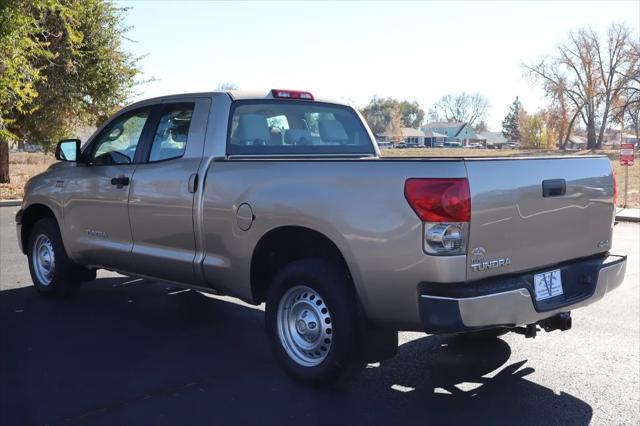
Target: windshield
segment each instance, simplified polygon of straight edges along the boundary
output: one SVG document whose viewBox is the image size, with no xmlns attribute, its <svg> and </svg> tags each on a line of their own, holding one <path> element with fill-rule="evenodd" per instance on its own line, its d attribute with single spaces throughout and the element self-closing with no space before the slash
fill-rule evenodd
<svg viewBox="0 0 640 426">
<path fill-rule="evenodd" d="M 258 101 L 236 101 L 233 106 L 226 153 L 231 154 L 295 155 L 300 154 L 374 154 L 374 148 L 367 132 L 358 116 L 352 108 L 344 106 L 306 101 L 278 100 L 262 100 Z"/>
</svg>

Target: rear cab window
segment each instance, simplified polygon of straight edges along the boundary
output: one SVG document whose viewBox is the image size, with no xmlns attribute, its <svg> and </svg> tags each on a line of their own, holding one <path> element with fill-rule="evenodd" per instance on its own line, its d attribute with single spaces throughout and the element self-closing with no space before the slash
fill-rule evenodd
<svg viewBox="0 0 640 426">
<path fill-rule="evenodd" d="M 227 146 L 227 155 L 301 155 L 350 154 L 375 155 L 372 142 L 360 118 L 352 108 L 340 105 L 309 101 L 268 99 L 264 100 L 236 101 L 232 105 Z"/>
</svg>

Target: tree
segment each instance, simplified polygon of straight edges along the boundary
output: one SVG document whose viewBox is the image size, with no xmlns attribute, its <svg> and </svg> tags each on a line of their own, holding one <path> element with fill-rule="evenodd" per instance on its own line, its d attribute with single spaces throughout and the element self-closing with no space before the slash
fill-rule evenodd
<svg viewBox="0 0 640 426">
<path fill-rule="evenodd" d="M 239 88 L 238 84 L 234 82 L 230 81 L 222 81 L 217 85 L 216 90 L 217 91 L 238 90 Z"/>
<path fill-rule="evenodd" d="M 488 131 L 488 127 L 485 121 L 483 120 L 482 119 L 479 123 L 474 126 L 474 131 L 477 133 L 481 133 L 486 132 Z"/>
<path fill-rule="evenodd" d="M 510 141 L 520 141 L 521 136 L 520 131 L 522 108 L 521 102 L 517 96 L 512 104 L 508 113 L 505 117 L 502 122 L 502 133 L 505 138 Z"/>
<path fill-rule="evenodd" d="M 392 140 L 396 143 L 403 142 L 404 140 L 402 131 L 402 127 L 406 127 L 403 122 L 402 108 L 399 104 L 392 109 L 388 126 L 386 130 L 388 132 L 392 135 Z"/>
<path fill-rule="evenodd" d="M 613 112 L 615 121 L 622 124 L 623 128 L 629 128 L 633 130 L 637 140 L 640 140 L 640 66 L 629 69 L 629 80 L 627 85 L 622 88 L 620 96 L 614 104 Z M 633 43 L 633 54 L 640 58 L 640 41 Z"/>
<path fill-rule="evenodd" d="M 15 0 L 0 8 L 0 27 L 11 34 L 11 41 L 2 37 L 1 46 L 11 45 L 13 39 L 20 42 L 8 49 L 0 49 L 0 62 L 4 64 L 0 78 L 0 121 L 5 141 L 29 141 L 49 148 L 57 139 L 67 136 L 73 129 L 83 125 L 97 125 L 121 106 L 130 95 L 139 71 L 137 67 L 138 58 L 125 51 L 121 44 L 126 29 L 122 23 L 124 10 L 105 0 Z M 11 69 L 27 70 L 29 89 L 26 94 L 18 92 L 22 83 L 13 74 Z M 5 92 L 23 103 L 6 102 Z M 3 166 L 8 162 L 8 157 L 0 159 Z M 18 25 L 20 30 L 11 30 Z"/>
<path fill-rule="evenodd" d="M 15 118 L 9 112 L 27 113 L 31 111 L 33 101 L 38 95 L 34 84 L 42 79 L 39 68 L 34 63 L 36 58 L 49 56 L 42 43 L 30 36 L 37 31 L 37 19 L 21 12 L 26 4 L 26 0 L 17 0 L 13 2 L 0 1 L 0 183 L 6 183 L 10 181 L 8 160 L 9 144 L 16 136 L 9 130 L 9 126 L 15 123 Z"/>
<path fill-rule="evenodd" d="M 374 133 L 377 134 L 387 131 L 393 119 L 399 114 L 399 120 L 400 127 L 406 127 L 417 128 L 422 124 L 425 114 L 417 102 L 400 101 L 390 98 L 379 98 L 374 96 L 366 107 L 360 111 L 363 116 Z"/>
<path fill-rule="evenodd" d="M 528 115 L 523 111 L 520 117 L 520 125 L 521 129 L 520 142 L 523 147 L 539 149 L 547 146 L 549 139 L 547 136 L 547 130 L 545 126 L 544 114 L 540 113 L 533 115 Z"/>
<path fill-rule="evenodd" d="M 604 138 L 605 130 L 611 119 L 611 109 L 629 82 L 631 70 L 636 69 L 639 63 L 639 58 L 633 47 L 633 37 L 631 29 L 625 25 L 610 25 L 604 44 L 593 30 L 584 28 L 569 34 L 568 40 L 558 46 L 556 55 L 546 57 L 536 64 L 523 66 L 534 79 L 542 81 L 549 97 L 557 99 L 560 93 L 567 98 L 575 114 L 581 117 L 586 127 L 588 148 L 600 148 Z"/>
<path fill-rule="evenodd" d="M 488 100 L 482 95 L 478 93 L 472 94 L 463 92 L 456 94 L 447 94 L 435 103 L 429 111 L 429 117 L 431 121 L 442 122 L 450 122 L 469 123 L 472 127 L 478 121 L 482 120 L 488 112 L 490 106 Z"/>
</svg>

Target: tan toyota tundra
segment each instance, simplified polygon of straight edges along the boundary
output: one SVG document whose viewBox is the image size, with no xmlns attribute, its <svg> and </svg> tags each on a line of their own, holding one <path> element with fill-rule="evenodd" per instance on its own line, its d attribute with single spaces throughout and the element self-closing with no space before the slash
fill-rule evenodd
<svg viewBox="0 0 640 426">
<path fill-rule="evenodd" d="M 266 302 L 266 328 L 276 357 L 288 373 L 309 383 L 340 382 L 370 363 L 396 354 L 398 330 L 451 333 L 490 338 L 511 330 L 533 338 L 537 331 L 568 330 L 571 326 L 570 310 L 592 304 L 623 282 L 627 256 L 610 254 L 616 190 L 609 160 L 603 156 L 517 158 L 381 158 L 374 137 L 357 111 L 343 103 L 316 98 L 306 91 L 272 90 L 267 93 L 235 91 L 168 96 L 135 103 L 110 118 L 84 145 L 78 139 L 60 141 L 55 152 L 59 162 L 26 184 L 24 201 L 16 217 L 18 240 L 27 258 L 35 288 L 44 296 L 58 297 L 73 294 L 82 282 L 94 280 L 98 268 L 169 282 L 202 292 L 234 296 L 253 305 Z"/>
</svg>

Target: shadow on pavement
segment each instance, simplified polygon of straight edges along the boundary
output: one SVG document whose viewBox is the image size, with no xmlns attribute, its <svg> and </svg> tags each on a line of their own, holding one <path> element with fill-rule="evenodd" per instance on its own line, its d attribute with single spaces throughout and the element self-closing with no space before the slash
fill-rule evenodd
<svg viewBox="0 0 640 426">
<path fill-rule="evenodd" d="M 0 298 L 0 425 L 53 424 L 180 424 L 417 424 L 440 423 L 563 424 L 589 424 L 593 409 L 585 402 L 565 393 L 558 394 L 525 378 L 535 370 L 526 366 L 526 360 L 512 362 L 509 345 L 500 339 L 490 344 L 470 344 L 449 336 L 428 336 L 402 345 L 396 357 L 377 366 L 371 366 L 347 388 L 339 390 L 310 389 L 293 382 L 282 373 L 268 349 L 261 311 L 154 283 L 124 278 L 105 278 L 86 285 L 73 300 L 42 300 L 31 287 L 1 291 Z"/>
</svg>

